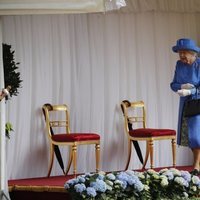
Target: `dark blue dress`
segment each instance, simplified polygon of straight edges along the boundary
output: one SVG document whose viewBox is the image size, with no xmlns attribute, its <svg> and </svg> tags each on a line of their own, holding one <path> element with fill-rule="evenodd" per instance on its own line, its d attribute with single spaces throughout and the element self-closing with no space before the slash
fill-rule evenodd
<svg viewBox="0 0 200 200">
<path fill-rule="evenodd" d="M 184 97 L 180 97 L 179 110 L 178 122 L 177 139 L 177 144 L 181 145 L 188 146 L 191 148 L 200 148 L 200 115 L 197 115 L 192 117 L 186 118 L 183 116 L 185 99 L 186 100 L 189 98 L 200 98 L 197 94 L 198 92 L 199 94 L 199 89 L 195 90 L 193 90 L 194 92 L 189 96 Z M 181 60 L 177 61 L 173 80 L 171 84 L 170 83 L 171 88 L 175 93 L 176 91 L 181 89 L 181 85 L 183 84 L 190 83 L 196 86 L 200 86 L 200 58 L 197 58 L 193 64 L 192 65 L 186 64 L 180 61 Z"/>
</svg>

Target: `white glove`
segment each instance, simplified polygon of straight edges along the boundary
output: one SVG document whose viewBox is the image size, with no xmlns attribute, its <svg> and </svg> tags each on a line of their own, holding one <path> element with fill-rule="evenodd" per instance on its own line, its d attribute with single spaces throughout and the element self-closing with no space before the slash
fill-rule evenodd
<svg viewBox="0 0 200 200">
<path fill-rule="evenodd" d="M 181 87 L 181 89 L 190 89 L 194 88 L 194 85 L 189 83 L 185 83 L 187 84 L 182 84 Z"/>
<path fill-rule="evenodd" d="M 178 90 L 177 93 L 180 95 L 178 96 L 184 97 L 190 95 L 191 95 L 191 91 L 187 89 L 180 89 L 182 90 Z"/>
</svg>

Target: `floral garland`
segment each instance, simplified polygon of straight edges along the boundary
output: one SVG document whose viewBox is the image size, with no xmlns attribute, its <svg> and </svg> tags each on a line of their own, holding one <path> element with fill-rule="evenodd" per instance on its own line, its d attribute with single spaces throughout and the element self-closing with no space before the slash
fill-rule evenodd
<svg viewBox="0 0 200 200">
<path fill-rule="evenodd" d="M 198 176 L 191 175 L 188 171 L 180 171 L 174 168 L 168 169 L 163 169 L 158 172 L 151 169 L 144 172 L 129 171 L 115 172 L 109 173 L 101 172 L 92 174 L 92 173 L 81 175 L 76 178 L 67 181 L 64 186 L 66 190 L 70 193 L 71 197 L 76 200 L 80 199 L 95 200 L 170 200 L 176 200 L 199 199 L 200 193 L 200 180 Z"/>
</svg>

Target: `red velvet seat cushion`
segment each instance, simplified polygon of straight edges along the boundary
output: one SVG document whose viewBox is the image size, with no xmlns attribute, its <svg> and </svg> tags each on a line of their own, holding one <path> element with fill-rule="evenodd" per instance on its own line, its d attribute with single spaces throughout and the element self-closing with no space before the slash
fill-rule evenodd
<svg viewBox="0 0 200 200">
<path fill-rule="evenodd" d="M 61 133 L 63 134 L 58 134 L 52 135 L 52 139 L 55 141 L 60 142 L 67 142 L 82 141 L 98 140 L 100 139 L 100 136 L 98 134 L 94 133 L 73 133 L 67 134 L 63 133 L 65 134 Z"/>
<path fill-rule="evenodd" d="M 167 129 L 161 129 L 145 128 L 138 128 L 140 129 L 130 130 L 129 132 L 130 136 L 135 137 L 149 137 L 164 136 L 171 136 L 176 135 L 176 131 L 175 130 Z"/>
</svg>

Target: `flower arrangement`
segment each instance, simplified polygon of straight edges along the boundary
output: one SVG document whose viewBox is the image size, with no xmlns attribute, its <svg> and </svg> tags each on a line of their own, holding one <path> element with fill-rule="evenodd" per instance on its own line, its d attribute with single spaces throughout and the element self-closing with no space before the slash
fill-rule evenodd
<svg viewBox="0 0 200 200">
<path fill-rule="evenodd" d="M 76 200 L 80 199 L 95 200 L 170 200 L 176 200 L 199 199 L 200 193 L 200 181 L 199 177 L 192 175 L 186 171 L 180 171 L 174 168 L 168 169 L 163 169 L 158 172 L 151 169 L 143 172 L 130 171 L 105 173 L 106 172 L 92 173 L 87 173 L 79 176 L 73 179 L 67 181 L 64 186 L 66 190 L 70 193 L 71 197 Z"/>
<path fill-rule="evenodd" d="M 174 168 L 170 168 L 172 169 L 163 169 L 158 172 L 155 171 L 150 169 L 143 173 L 143 176 L 141 176 L 142 182 L 149 185 L 151 195 L 151 199 L 172 199 L 176 200 L 181 199 L 181 200 L 186 199 L 188 199 L 200 197 L 200 180 L 198 176 L 191 175 L 188 171 L 180 171 Z"/>
</svg>

